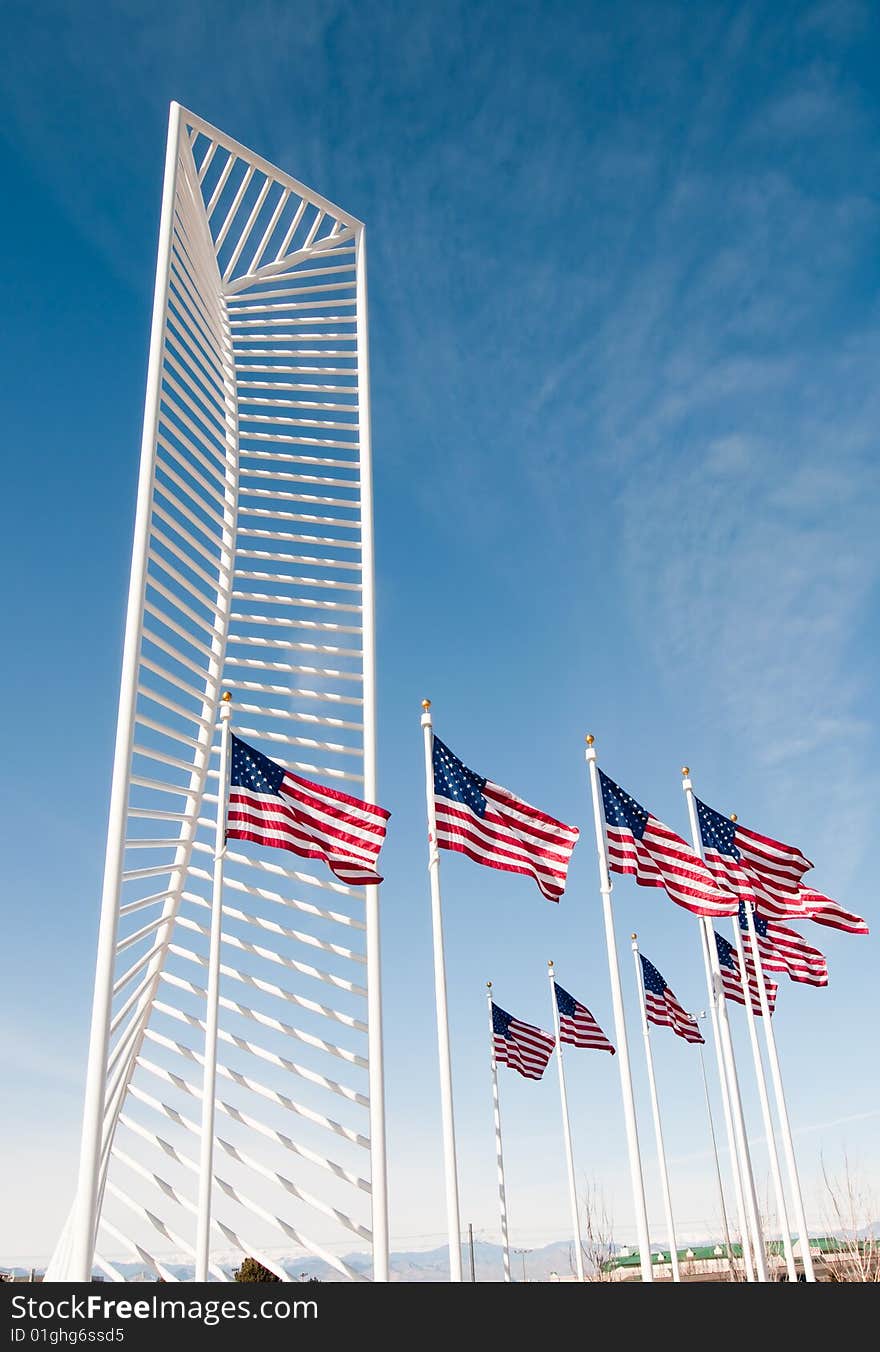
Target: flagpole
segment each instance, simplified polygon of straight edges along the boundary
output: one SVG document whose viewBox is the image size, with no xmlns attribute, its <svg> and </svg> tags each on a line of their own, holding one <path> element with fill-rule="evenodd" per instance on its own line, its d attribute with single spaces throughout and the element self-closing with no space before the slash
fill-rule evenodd
<svg viewBox="0 0 880 1352">
<path fill-rule="evenodd" d="M 462 1267 L 458 1177 L 454 1121 L 450 1037 L 449 1032 L 439 859 L 434 791 L 433 756 L 433 731 L 430 700 L 423 700 L 421 722 L 424 738 L 429 858 L 428 866 L 431 895 L 436 1015 L 439 1059 L 446 1206 L 451 1282 L 463 1282 Z"/>
<path fill-rule="evenodd" d="M 633 1091 L 611 897 L 612 887 L 608 862 L 607 845 L 594 739 L 591 733 L 587 738 L 586 760 L 590 779 L 598 858 L 600 884 L 619 1068 L 638 1243 L 642 1281 L 646 1283 L 653 1282 L 649 1233 Z"/>
<path fill-rule="evenodd" d="M 705 927 L 701 921 L 698 927 L 708 992 L 718 1073 L 733 1180 L 742 1251 L 744 1272 L 748 1282 L 754 1282 L 755 1274 L 749 1237 L 743 1178 L 744 1177 L 737 1136 L 734 1127 L 733 1113 L 731 1105 L 731 1093 L 724 1053 L 716 995 L 715 979 L 713 975 Z"/>
<path fill-rule="evenodd" d="M 715 1168 L 716 1180 L 718 1188 L 721 1217 L 730 1267 L 734 1272 L 734 1255 L 731 1242 L 728 1218 L 721 1171 L 708 1082 L 702 1045 L 698 1043 L 698 1050 L 700 1061 L 703 1086 Z M 693 1017 L 701 1019 L 706 1017 L 705 1010 Z"/>
<path fill-rule="evenodd" d="M 221 948 L 223 884 L 229 789 L 229 762 L 231 694 L 225 690 L 220 702 L 220 758 L 209 951 L 202 1092 L 202 1108 L 198 1200 L 197 1207 L 195 1281 L 205 1283 L 208 1279 L 213 1171 L 214 1124 Z"/>
<path fill-rule="evenodd" d="M 673 1282 L 681 1281 L 665 1150 L 663 1137 L 646 1006 L 643 975 L 639 952 L 637 934 L 633 933 L 630 937 L 634 962 L 648 1075 L 663 1202 L 668 1235 Z"/>
<path fill-rule="evenodd" d="M 733 917 L 732 921 L 735 942 L 740 968 L 740 980 L 744 998 L 746 1016 L 757 1082 L 758 1092 L 767 1144 L 771 1176 L 778 1212 L 786 1265 L 789 1281 L 796 1281 L 797 1275 L 792 1245 L 785 1197 L 763 1064 L 752 1003 L 745 954 L 738 917 Z"/>
<path fill-rule="evenodd" d="M 503 1250 L 503 1259 L 504 1281 L 508 1283 L 512 1282 L 505 1179 L 502 1142 L 499 1091 L 498 1086 L 497 1065 L 494 1047 L 494 1029 L 492 1013 L 492 981 L 487 983 L 487 998 L 489 1022 L 489 1040 L 493 1095 L 493 1106 L 496 1146 L 496 1155 Z"/>
<path fill-rule="evenodd" d="M 729 1087 L 733 1132 L 740 1164 L 746 1216 L 751 1237 L 755 1279 L 762 1283 L 768 1280 L 764 1247 L 759 1218 L 757 1195 L 749 1150 L 742 1103 L 713 927 L 709 917 L 699 917 L 699 923 L 702 936 L 709 999 L 715 1003 L 719 1033 L 720 1058 L 725 1068 Z M 695 853 L 703 860 L 704 854 L 689 769 L 684 767 L 682 773 Z M 747 1241 L 747 1229 L 744 1225 L 742 1238 L 744 1255 Z"/>
<path fill-rule="evenodd" d="M 785 1097 L 765 981 L 755 929 L 752 905 L 747 903 L 745 907 L 751 951 L 756 973 L 772 1082 L 781 1132 L 790 1188 L 794 1206 L 795 1220 L 800 1238 L 804 1275 L 807 1282 L 816 1282 L 816 1277 L 810 1252 L 809 1237 L 787 1106 Z"/>
<path fill-rule="evenodd" d="M 551 959 L 548 964 L 548 970 L 555 1034 L 564 1144 L 566 1159 L 575 1252 L 577 1278 L 581 1283 L 585 1280 L 583 1260 L 582 1244 L 570 1123 L 565 1077 L 559 1012 L 557 1002 L 554 964 Z"/>
</svg>

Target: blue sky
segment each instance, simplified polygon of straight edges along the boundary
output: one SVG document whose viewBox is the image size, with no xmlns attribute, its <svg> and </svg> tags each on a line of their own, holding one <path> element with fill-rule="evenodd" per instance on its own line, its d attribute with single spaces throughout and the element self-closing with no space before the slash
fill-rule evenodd
<svg viewBox="0 0 880 1352">
<path fill-rule="evenodd" d="M 381 801 L 393 811 L 383 903 L 393 1243 L 402 1248 L 439 1242 L 444 1228 L 418 703 L 430 695 L 439 734 L 473 767 L 569 821 L 590 827 L 582 745 L 593 730 L 604 768 L 676 829 L 687 827 L 678 767 L 686 761 L 705 800 L 766 832 L 797 841 L 816 864 L 815 885 L 875 917 L 872 865 L 877 794 L 878 380 L 878 14 L 871 4 L 432 3 L 60 4 L 6 8 L 0 134 L 9 204 L 0 221 L 6 251 L 4 572 L 5 868 L 0 1055 L 7 1092 L 0 1128 L 9 1198 L 0 1218 L 0 1257 L 48 1253 L 71 1194 L 85 1056 L 168 102 L 177 99 L 366 221 L 369 230 L 379 628 Z M 561 982 L 611 1025 L 594 856 L 585 832 L 558 909 L 527 882 L 443 857 L 463 1220 L 497 1237 L 484 983 L 520 1018 L 549 1023 L 545 959 L 556 958 Z M 875 942 L 813 929 L 832 966 L 830 989 L 783 988 L 776 1022 L 812 1222 L 822 1224 L 819 1152 L 878 1184 L 876 1070 L 867 1062 Z M 533 1245 L 568 1233 L 556 1087 L 504 1075 L 502 1085 L 513 1243 Z M 697 1237 L 716 1226 L 698 1066 L 689 1047 L 660 1032 L 655 1049 L 680 1230 Z M 571 1053 L 569 1071 L 578 1172 L 601 1181 L 621 1239 L 633 1237 L 616 1074 L 611 1058 Z M 621 880 L 614 896 L 621 940 L 633 929 L 685 1004 L 702 1008 L 704 991 L 694 924 L 662 896 Z M 645 1159 L 652 1159 L 645 1072 L 635 1056 Z M 740 1027 L 750 1127 L 761 1136 Z M 626 944 L 621 961 L 629 1011 L 636 1001 Z M 650 1162 L 650 1211 L 662 1235 L 659 1192 Z"/>
</svg>

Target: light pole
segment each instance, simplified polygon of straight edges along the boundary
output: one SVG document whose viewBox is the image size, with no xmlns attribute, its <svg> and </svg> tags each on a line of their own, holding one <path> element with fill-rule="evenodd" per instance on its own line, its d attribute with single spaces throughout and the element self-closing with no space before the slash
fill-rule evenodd
<svg viewBox="0 0 880 1352">
<path fill-rule="evenodd" d="M 527 1280 L 526 1271 L 526 1255 L 533 1251 L 527 1248 L 518 1248 L 513 1251 L 520 1255 L 522 1260 L 522 1279 L 524 1284 Z"/>
</svg>

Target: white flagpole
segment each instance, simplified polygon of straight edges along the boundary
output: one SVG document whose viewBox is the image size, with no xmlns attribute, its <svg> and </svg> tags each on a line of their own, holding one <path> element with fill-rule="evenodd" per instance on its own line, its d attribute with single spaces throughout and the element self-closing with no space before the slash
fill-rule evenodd
<svg viewBox="0 0 880 1352">
<path fill-rule="evenodd" d="M 633 933 L 631 938 L 647 1067 L 663 1202 L 668 1236 L 673 1282 L 681 1282 L 667 1166 L 660 1114 L 646 1006 L 643 975 L 638 946 L 637 934 Z"/>
<path fill-rule="evenodd" d="M 725 1198 L 710 1096 L 702 1045 L 698 1043 L 698 1048 L 710 1136 L 712 1146 L 722 1223 L 731 1272 L 734 1270 L 734 1255 L 732 1246 Z M 700 1020 L 706 1017 L 705 1010 L 694 1016 Z"/>
<path fill-rule="evenodd" d="M 723 1048 L 713 974 L 709 956 L 705 927 L 700 923 L 698 927 L 709 999 L 714 1042 L 725 1123 L 740 1233 L 745 1276 L 748 1282 L 754 1282 L 755 1276 L 749 1238 L 742 1170 L 736 1134 L 734 1130 L 731 1097 Z"/>
<path fill-rule="evenodd" d="M 548 970 L 555 1034 L 564 1144 L 566 1159 L 575 1252 L 577 1279 L 581 1282 L 585 1281 L 580 1223 L 567 1095 L 564 1070 L 563 1055 L 559 1012 L 557 1002 L 554 963 L 550 960 Z"/>
<path fill-rule="evenodd" d="M 757 1195 L 749 1150 L 741 1097 L 713 926 L 709 917 L 699 917 L 699 924 L 702 936 L 709 999 L 716 1005 L 721 1054 L 728 1081 L 733 1129 L 740 1167 L 746 1214 L 752 1245 L 752 1255 L 756 1280 L 763 1283 L 768 1280 L 763 1240 L 760 1224 Z M 689 768 L 683 767 L 683 787 L 686 797 L 692 834 L 693 848 L 702 860 L 704 856 Z M 747 1231 L 744 1225 L 742 1235 L 744 1256 L 747 1240 Z"/>
<path fill-rule="evenodd" d="M 789 1181 L 795 1212 L 795 1219 L 800 1239 L 804 1275 L 807 1282 L 815 1282 L 816 1278 L 810 1251 L 809 1238 L 789 1118 L 764 977 L 756 935 L 752 907 L 748 903 L 745 907 L 751 951 L 756 971 L 766 1044 Z"/>
<path fill-rule="evenodd" d="M 501 1228 L 502 1233 L 504 1281 L 508 1283 L 512 1282 L 505 1179 L 502 1141 L 499 1092 L 498 1088 L 497 1065 L 494 1047 L 494 1030 L 492 1012 L 492 981 L 487 983 L 487 997 L 489 1021 L 489 1040 L 493 1095 L 493 1103 Z"/>
<path fill-rule="evenodd" d="M 739 961 L 741 986 L 743 992 L 747 1022 L 756 1076 L 763 1123 L 766 1137 L 771 1176 L 777 1208 L 789 1281 L 796 1281 L 797 1275 L 792 1245 L 785 1197 L 763 1064 L 757 1032 L 755 1015 L 752 1006 L 744 950 L 738 917 L 733 917 L 732 921 L 735 943 Z"/>
<path fill-rule="evenodd" d="M 458 1177 L 454 1121 L 450 1039 L 449 1031 L 440 878 L 439 850 L 437 842 L 433 763 L 433 728 L 429 700 L 423 700 L 421 723 L 424 739 L 429 858 L 428 866 L 431 896 L 436 1015 L 439 1059 L 446 1204 L 450 1268 L 450 1282 L 463 1281 L 462 1267 Z"/>
<path fill-rule="evenodd" d="M 653 1282 L 649 1233 L 628 1047 L 611 897 L 612 887 L 608 862 L 605 821 L 598 775 L 597 756 L 592 735 L 588 735 L 585 755 L 590 779 L 596 838 L 602 903 L 620 1077 L 642 1281 L 646 1283 Z"/>
<path fill-rule="evenodd" d="M 202 1107 L 194 1280 L 200 1282 L 208 1281 L 212 1195 L 216 1071 L 221 951 L 223 884 L 229 789 L 229 762 L 231 695 L 227 690 L 220 699 L 220 757 L 209 952 L 202 1093 Z"/>
</svg>

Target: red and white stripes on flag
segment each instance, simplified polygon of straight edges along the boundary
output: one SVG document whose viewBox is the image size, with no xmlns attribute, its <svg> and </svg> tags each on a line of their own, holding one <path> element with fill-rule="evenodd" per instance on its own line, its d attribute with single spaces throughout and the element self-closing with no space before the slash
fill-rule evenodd
<svg viewBox="0 0 880 1352">
<path fill-rule="evenodd" d="M 763 970 L 787 974 L 794 981 L 820 987 L 828 985 L 828 963 L 823 953 L 809 944 L 800 933 L 787 926 L 755 915 L 753 919 L 758 952 Z M 748 921 L 741 907 L 740 928 L 744 935 L 748 935 Z M 749 955 L 749 942 L 745 950 Z"/>
<path fill-rule="evenodd" d="M 298 856 L 323 860 L 343 883 L 352 886 L 376 885 L 382 881 L 375 868 L 390 813 L 381 808 L 293 774 L 233 735 L 226 837 L 247 840 L 290 851 Z"/>
<path fill-rule="evenodd" d="M 539 1028 L 516 1019 L 492 1001 L 493 1052 L 496 1063 L 507 1065 L 528 1079 L 540 1079 L 556 1046 L 555 1037 Z"/>
<path fill-rule="evenodd" d="M 700 800 L 695 798 L 701 837 L 706 863 L 720 885 L 746 904 L 753 902 L 759 915 L 776 920 L 793 919 L 806 913 L 800 896 L 801 878 L 812 866 L 799 849 L 753 831 L 716 811 Z"/>
<path fill-rule="evenodd" d="M 585 1049 L 596 1049 L 606 1051 L 614 1055 L 615 1049 L 603 1032 L 590 1011 L 554 981 L 560 1030 L 560 1041 Z"/>
<path fill-rule="evenodd" d="M 844 909 L 838 902 L 810 888 L 801 887 L 799 895 L 806 917 L 817 923 L 849 933 L 866 935 L 870 932 L 867 922 L 857 915 Z"/>
<path fill-rule="evenodd" d="M 564 890 L 570 858 L 579 835 L 579 828 L 568 826 L 519 798 L 508 790 L 481 777 L 471 770 L 435 735 L 433 739 L 433 783 L 438 846 L 467 855 L 474 862 L 504 871 L 524 874 L 534 878 L 542 894 L 550 900 L 558 901 Z"/>
<path fill-rule="evenodd" d="M 648 1021 L 660 1026 L 670 1027 L 679 1036 L 691 1043 L 704 1043 L 696 1018 L 685 1011 L 659 971 L 643 954 L 639 953 L 642 969 L 646 1014 Z"/>
<path fill-rule="evenodd" d="M 721 973 L 724 992 L 726 997 L 744 1006 L 745 1000 L 739 975 L 723 967 Z M 747 974 L 750 1002 L 753 1014 L 760 1017 L 762 1013 L 757 979 L 751 964 L 747 962 Z M 765 986 L 770 1014 L 774 1014 L 778 984 L 772 980 L 765 977 Z"/>
<path fill-rule="evenodd" d="M 664 888 L 672 901 L 695 914 L 714 917 L 736 915 L 737 901 L 718 885 L 706 865 L 685 841 L 652 815 L 599 769 L 605 819 L 609 866 L 613 872 L 632 875 L 639 885 Z"/>
<path fill-rule="evenodd" d="M 726 997 L 742 1005 L 746 1003 L 740 975 L 741 969 L 737 950 L 721 935 L 716 932 L 715 937 L 723 988 Z M 746 976 L 752 1012 L 758 1016 L 762 1015 L 759 986 L 756 969 L 750 957 L 746 953 Z M 764 982 L 770 1014 L 774 1012 L 778 984 L 765 977 Z"/>
</svg>

